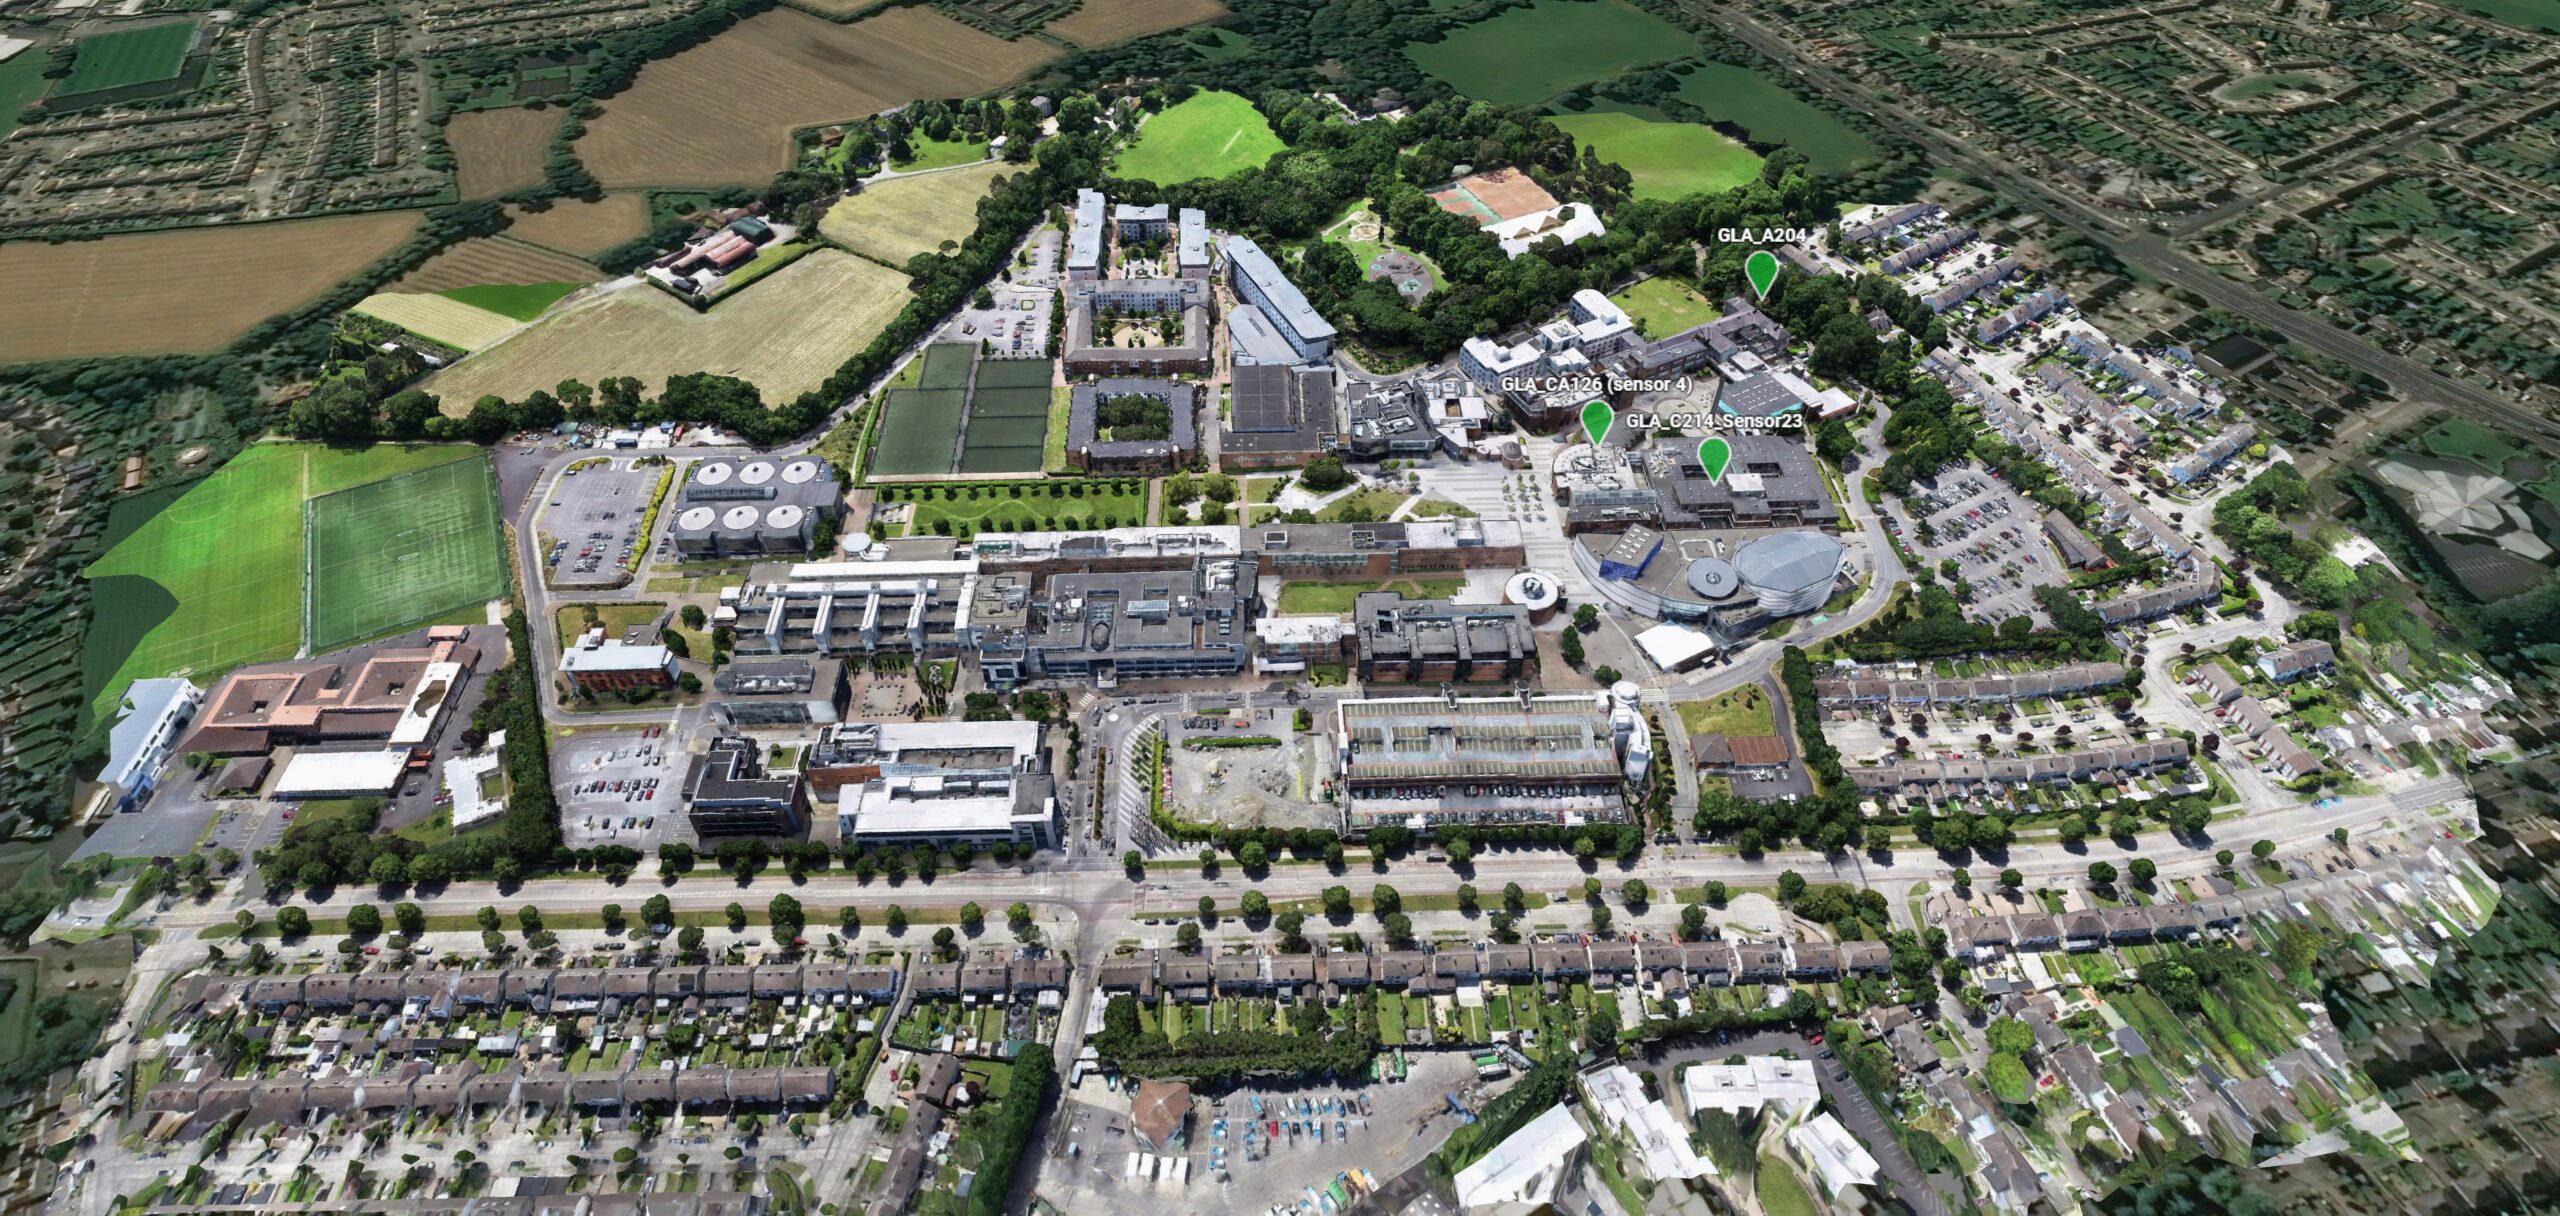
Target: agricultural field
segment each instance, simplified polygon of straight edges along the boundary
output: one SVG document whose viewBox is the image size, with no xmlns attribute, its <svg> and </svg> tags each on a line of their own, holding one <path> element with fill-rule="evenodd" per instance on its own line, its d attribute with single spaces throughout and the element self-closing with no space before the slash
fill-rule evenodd
<svg viewBox="0 0 2560 1216">
<path fill-rule="evenodd" d="M 356 304 L 354 311 L 397 325 L 415 334 L 465 351 L 478 350 L 512 330 L 518 322 L 512 318 L 438 294 L 400 293 L 377 293 Z"/>
<path fill-rule="evenodd" d="M 550 140 L 566 116 L 554 109 L 533 110 L 519 107 L 465 112 L 450 119 L 444 131 L 454 154 L 457 191 L 463 200 L 488 198 L 542 185 Z"/>
<path fill-rule="evenodd" d="M 606 195 L 594 201 L 571 198 L 554 200 L 538 211 L 521 206 L 509 209 L 510 225 L 505 234 L 514 239 L 581 258 L 594 256 L 649 233 L 650 227 L 646 195 L 635 192 Z"/>
<path fill-rule="evenodd" d="M 1680 28 L 1617 0 L 1536 0 L 1534 4 L 1451 30 L 1441 42 L 1406 48 L 1416 65 L 1470 97 L 1505 105 L 1533 105 L 1580 85 L 1607 77 L 1634 65 L 1687 58 L 1696 40 Z"/>
<path fill-rule="evenodd" d="M 472 238 L 446 248 L 397 281 L 389 290 L 410 293 L 439 293 L 455 289 L 494 285 L 598 282 L 603 276 L 592 266 L 580 260 L 504 236 Z"/>
<path fill-rule="evenodd" d="M 13 242 L 0 246 L 0 277 L 15 285 L 0 302 L 0 362 L 106 355 L 215 351 L 269 316 L 308 301 L 390 253 L 417 229 L 416 212 L 379 212 L 308 220 L 115 236 L 75 243 Z"/>
<path fill-rule="evenodd" d="M 847 26 L 794 10 L 774 9 L 747 19 L 711 40 L 643 68 L 632 86 L 607 102 L 575 149 L 590 171 L 606 186 L 760 184 L 792 161 L 792 129 L 874 113 L 912 100 L 973 95 L 1018 78 L 1055 55 L 1055 47 L 1032 40 L 1005 42 L 923 7 L 892 9 Z M 755 105 L 732 105 L 710 100 L 733 97 L 741 80 L 755 80 Z"/>
<path fill-rule="evenodd" d="M 1079 530 L 1111 526 L 1130 526 L 1140 523 L 1146 508 L 1146 482 L 1132 479 L 970 483 L 881 487 L 882 501 L 912 502 L 917 509 L 909 533 L 966 536 L 985 531 Z"/>
<path fill-rule="evenodd" d="M 1755 144 L 1784 144 L 1805 155 L 1814 171 L 1836 173 L 1876 154 L 1872 144 L 1832 116 L 1802 100 L 1774 80 L 1757 71 L 1719 61 L 1701 60 L 1685 73 L 1676 97 L 1705 111 L 1714 120 L 1740 128 Z"/>
<path fill-rule="evenodd" d="M 440 395 L 448 412 L 461 413 L 485 393 L 515 399 L 568 378 L 637 377 L 654 393 L 670 375 L 707 371 L 755 382 L 767 401 L 784 401 L 817 387 L 847 358 L 864 348 L 909 299 L 904 275 L 840 251 L 819 250 L 768 276 L 758 287 L 699 314 L 665 293 L 643 285 L 612 291 L 569 307 L 430 378 L 424 387 Z"/>
<path fill-rule="evenodd" d="M 71 73 L 61 81 L 59 92 L 65 96 L 167 80 L 178 76 L 199 28 L 192 20 L 113 31 L 79 38 Z"/>
<path fill-rule="evenodd" d="M 310 502 L 311 563 L 308 616 L 311 648 L 318 653 L 389 634 L 480 604 L 505 593 L 507 574 L 497 516 L 494 475 L 487 459 L 462 460 L 329 494 Z"/>
<path fill-rule="evenodd" d="M 1215 0 L 1085 0 L 1074 12 L 1048 23 L 1043 31 L 1081 46 L 1092 47 L 1137 38 L 1208 21 L 1224 15 L 1227 9 Z"/>
<path fill-rule="evenodd" d="M 1676 279 L 1657 276 L 1646 279 L 1610 296 L 1636 323 L 1641 333 L 1650 338 L 1664 338 L 1694 326 L 1716 320 L 1722 311 L 1686 283 Z"/>
<path fill-rule="evenodd" d="M 943 240 L 963 240 L 975 229 L 977 201 L 990 191 L 994 178 L 1008 168 L 1000 163 L 881 181 L 831 205 L 819 224 L 822 235 L 860 254 L 899 267 L 917 254 L 937 251 Z"/>
<path fill-rule="evenodd" d="M 1553 115 L 1555 124 L 1607 161 L 1623 166 L 1633 176 L 1633 196 L 1642 199 L 1674 199 L 1702 193 L 1717 193 L 1757 180 L 1762 158 L 1743 145 L 1706 126 L 1610 108 L 1596 108 L 1587 112 Z"/>
<path fill-rule="evenodd" d="M 105 714 L 132 679 L 187 673 L 201 682 L 242 663 L 289 657 L 303 645 L 305 502 L 309 499 L 448 463 L 485 460 L 478 448 L 458 445 L 340 449 L 308 444 L 266 443 L 251 447 L 145 519 L 117 521 L 123 536 L 83 573 L 94 583 L 96 614 L 81 657 L 95 714 Z"/>
<path fill-rule="evenodd" d="M 1257 108 L 1242 96 L 1215 90 L 1202 92 L 1145 120 L 1135 141 L 1122 151 L 1110 169 L 1117 176 L 1167 184 L 1206 178 L 1221 178 L 1261 166 L 1286 147 Z"/>
<path fill-rule="evenodd" d="M 438 296 L 522 322 L 529 322 L 537 318 L 562 298 L 577 290 L 581 284 L 557 282 L 530 284 L 495 284 L 445 289 Z"/>
</svg>

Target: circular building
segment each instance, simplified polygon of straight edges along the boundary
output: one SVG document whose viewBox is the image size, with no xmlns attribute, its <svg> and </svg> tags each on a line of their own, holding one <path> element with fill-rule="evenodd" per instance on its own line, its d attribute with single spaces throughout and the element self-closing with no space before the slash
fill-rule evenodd
<svg viewBox="0 0 2560 1216">
<path fill-rule="evenodd" d="M 771 461 L 757 460 L 739 466 L 738 476 L 741 484 L 747 486 L 762 486 L 772 481 L 776 475 L 776 467 Z"/>
<path fill-rule="evenodd" d="M 726 485 L 735 473 L 735 466 L 724 461 L 707 461 L 697 466 L 692 478 L 692 486 L 706 489 Z"/>
<path fill-rule="evenodd" d="M 1774 618 L 1811 612 L 1828 600 L 1844 560 L 1844 548 L 1836 538 L 1816 531 L 1788 531 L 1750 541 L 1735 551 L 1732 563 L 1744 586 L 1754 593 L 1763 611 Z"/>
<path fill-rule="evenodd" d="M 1701 598 L 1712 603 L 1728 600 L 1742 589 L 1742 578 L 1732 563 L 1714 556 L 1703 556 L 1691 561 L 1685 573 L 1685 580 L 1689 589 Z"/>
<path fill-rule="evenodd" d="M 1560 590 L 1556 578 L 1542 571 L 1525 568 L 1512 576 L 1504 586 L 1504 602 L 1526 608 L 1533 623 L 1544 623 L 1554 616 L 1560 604 Z"/>
</svg>

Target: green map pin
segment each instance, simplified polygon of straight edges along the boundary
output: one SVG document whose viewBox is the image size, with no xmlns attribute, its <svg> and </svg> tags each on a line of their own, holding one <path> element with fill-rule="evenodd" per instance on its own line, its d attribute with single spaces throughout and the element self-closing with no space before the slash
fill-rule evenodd
<svg viewBox="0 0 2560 1216">
<path fill-rule="evenodd" d="M 1779 272 L 1780 266 L 1778 258 L 1768 251 L 1760 250 L 1748 255 L 1745 266 L 1746 276 L 1761 300 L 1765 300 Z"/>
<path fill-rule="evenodd" d="M 1702 441 L 1698 449 L 1699 462 L 1710 482 L 1719 482 L 1732 458 L 1732 451 L 1729 441 L 1722 437 L 1711 437 Z"/>
<path fill-rule="evenodd" d="M 1605 400 L 1593 399 L 1585 404 L 1581 412 L 1582 422 L 1590 443 L 1598 445 L 1609 431 L 1614 421 L 1614 409 Z"/>
</svg>

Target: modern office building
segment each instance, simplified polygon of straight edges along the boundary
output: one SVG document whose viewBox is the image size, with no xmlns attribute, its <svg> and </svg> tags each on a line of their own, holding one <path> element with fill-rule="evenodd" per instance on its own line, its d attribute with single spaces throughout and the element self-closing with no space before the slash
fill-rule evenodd
<svg viewBox="0 0 2560 1216">
<path fill-rule="evenodd" d="M 820 797 L 833 790 L 841 840 L 850 847 L 966 844 L 981 848 L 1001 842 L 1026 850 L 1058 847 L 1060 837 L 1054 788 L 1038 722 L 1007 721 L 971 723 L 927 722 L 846 723 L 824 731 L 803 758 L 803 772 Z"/>
<path fill-rule="evenodd" d="M 1233 677 L 1244 669 L 1251 654 L 1254 607 L 1254 564 L 1248 557 L 1202 557 L 1177 565 L 1152 569 L 1060 573 L 1049 576 L 1036 595 L 1025 594 L 1017 622 L 989 623 L 978 630 L 982 666 L 1008 666 L 1010 678 L 1023 681 L 1065 680 L 1107 689 L 1127 680 Z"/>
<path fill-rule="evenodd" d="M 1102 277 L 1106 235 L 1104 229 L 1107 200 L 1098 190 L 1080 189 L 1070 223 L 1066 261 L 1067 277 L 1071 282 Z"/>
<path fill-rule="evenodd" d="M 1356 524 L 1268 523 L 1243 530 L 1246 552 L 1258 558 L 1262 571 L 1287 579 L 1326 581 L 1374 581 L 1421 573 L 1440 573 L 1488 568 L 1515 568 L 1526 564 L 1522 529 L 1516 521 L 1458 519 Z"/>
<path fill-rule="evenodd" d="M 769 773 L 764 763 L 761 748 L 757 741 L 735 736 L 716 738 L 705 753 L 693 760 L 686 782 L 687 814 L 697 836 L 704 838 L 739 836 L 799 836 L 806 828 L 806 789 L 801 773 Z"/>
<path fill-rule="evenodd" d="M 1302 358 L 1315 361 L 1330 357 L 1337 334 L 1334 326 L 1319 315 L 1303 294 L 1255 242 L 1240 236 L 1231 236 L 1222 243 L 1231 286 L 1240 299 L 1257 307 Z"/>
<path fill-rule="evenodd" d="M 734 728 L 831 724 L 840 721 L 850 695 L 845 665 L 841 659 L 807 656 L 738 659 L 720 668 L 713 679 L 710 708 L 717 721 Z"/>
<path fill-rule="evenodd" d="M 1212 272 L 1211 241 L 1204 211 L 1196 208 L 1181 208 L 1177 214 L 1177 273 L 1184 278 L 1207 279 Z"/>
<path fill-rule="evenodd" d="M 119 718 L 110 731 L 108 758 L 96 780 L 115 791 L 117 810 L 131 810 L 146 800 L 176 741 L 204 700 L 204 692 L 182 677 L 134 680 L 119 701 Z"/>
<path fill-rule="evenodd" d="M 1528 608 L 1507 604 L 1455 604 L 1447 600 L 1407 599 L 1397 592 L 1366 592 L 1355 597 L 1352 615 L 1358 671 L 1363 682 L 1480 682 L 1518 680 L 1535 667 L 1537 652 Z"/>
<path fill-rule="evenodd" d="M 1230 368 L 1229 401 L 1221 431 L 1219 465 L 1227 470 L 1298 466 L 1334 450 L 1341 429 L 1337 411 L 1335 372 L 1330 366 L 1239 362 Z"/>
<path fill-rule="evenodd" d="M 1605 694 L 1541 694 L 1524 689 L 1514 695 L 1465 697 L 1456 695 L 1347 699 L 1336 708 L 1334 728 L 1346 825 L 1355 833 L 1387 822 L 1422 829 L 1438 824 L 1536 822 L 1569 824 L 1620 818 L 1624 814 L 1622 740 Z"/>
<path fill-rule="evenodd" d="M 975 642 L 966 627 L 979 564 L 973 556 L 903 559 L 893 555 L 887 559 L 751 566 L 745 584 L 724 596 L 724 606 L 735 608 L 736 651 L 740 654 L 877 654 L 948 655 Z"/>
</svg>

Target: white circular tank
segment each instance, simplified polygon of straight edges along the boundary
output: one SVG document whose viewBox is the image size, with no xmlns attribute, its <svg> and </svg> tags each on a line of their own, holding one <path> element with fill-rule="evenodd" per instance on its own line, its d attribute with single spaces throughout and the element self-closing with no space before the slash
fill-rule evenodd
<svg viewBox="0 0 2560 1216">
<path fill-rule="evenodd" d="M 766 514 L 765 522 L 768 529 L 775 531 L 792 531 L 798 528 L 806 514 L 805 509 L 797 505 L 783 504 L 771 508 Z"/>
<path fill-rule="evenodd" d="M 786 483 L 796 485 L 808 483 L 817 476 L 818 468 L 817 462 L 812 460 L 794 460 L 784 465 L 781 471 L 782 480 Z"/>
<path fill-rule="evenodd" d="M 677 519 L 677 529 L 687 532 L 701 532 L 711 528 L 718 514 L 715 508 L 707 506 L 697 506 L 684 510 Z"/>
<path fill-rule="evenodd" d="M 741 484 L 753 486 L 762 485 L 772 480 L 776 473 L 776 468 L 771 462 L 759 460 L 747 463 L 740 467 L 738 476 Z"/>
<path fill-rule="evenodd" d="M 693 478 L 695 484 L 703 486 L 718 486 L 726 484 L 734 474 L 734 466 L 724 461 L 709 461 L 698 467 Z"/>
<path fill-rule="evenodd" d="M 729 508 L 722 518 L 722 527 L 734 531 L 751 529 L 755 526 L 761 514 L 755 506 L 740 505 Z"/>
</svg>

